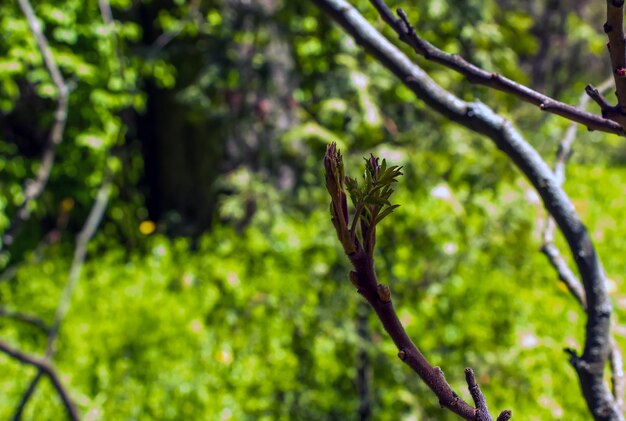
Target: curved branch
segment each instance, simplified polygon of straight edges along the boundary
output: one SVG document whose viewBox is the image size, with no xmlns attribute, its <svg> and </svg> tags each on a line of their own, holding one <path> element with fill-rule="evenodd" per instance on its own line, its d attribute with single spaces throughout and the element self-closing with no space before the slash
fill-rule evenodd
<svg viewBox="0 0 626 421">
<path fill-rule="evenodd" d="M 48 361 L 25 354 L 13 348 L 4 342 L 0 340 L 0 351 L 17 360 L 23 363 L 37 367 L 41 373 L 46 374 L 50 379 L 55 389 L 56 389 L 71 420 L 79 420 L 80 418 L 76 408 L 68 393 L 63 386 L 56 372 Z"/>
<path fill-rule="evenodd" d="M 510 158 L 525 175 L 539 193 L 545 206 L 563 233 L 575 260 L 584 285 L 588 305 L 584 351 L 581 356 L 573 355 L 570 361 L 576 369 L 588 407 L 596 420 L 624 420 L 604 380 L 603 375 L 609 352 L 609 333 L 612 308 L 606 287 L 604 275 L 588 232 L 580 220 L 570 200 L 562 189 L 553 173 L 537 152 L 529 145 L 511 123 L 480 102 L 465 102 L 439 86 L 419 67 L 413 63 L 396 47 L 385 38 L 345 0 L 311 0 L 342 26 L 354 39 L 390 70 L 427 105 L 448 118 L 476 132 L 487 136 Z"/>
<path fill-rule="evenodd" d="M 17 311 L 13 311 L 6 308 L 0 305 L 0 317 L 11 319 L 32 325 L 47 334 L 49 332 L 49 328 L 43 319 L 33 315 Z"/>
<path fill-rule="evenodd" d="M 543 245 L 541 250 L 547 257 L 550 263 L 556 270 L 560 279 L 586 312 L 587 307 L 586 298 L 583 287 L 577 277 L 571 270 L 554 243 L 555 222 L 548 214 L 545 221 L 543 236 Z M 611 371 L 611 380 L 613 395 L 620 410 L 624 408 L 624 377 L 622 355 L 619 346 L 611 335 L 610 340 L 609 360 Z M 566 165 L 571 155 L 574 141 L 576 137 L 577 126 L 573 121 L 568 128 L 558 147 L 554 168 L 554 172 L 558 182 L 563 185 L 565 178 Z M 584 109 L 591 98 L 600 103 L 604 100 L 601 94 L 614 86 L 612 77 L 603 82 L 597 89 L 590 86 L 586 89 L 586 95 L 582 95 L 579 104 L 579 108 Z"/>
<path fill-rule="evenodd" d="M 23 185 L 24 197 L 8 227 L 2 236 L 2 242 L 0 246 L 0 251 L 12 244 L 22 224 L 30 218 L 30 204 L 42 194 L 48 181 L 54 163 L 56 148 L 62 141 L 68 114 L 68 105 L 69 89 L 55 61 L 46 38 L 41 29 L 41 25 L 28 0 L 17 0 L 28 22 L 30 29 L 34 36 L 48 72 L 58 92 L 57 105 L 54 115 L 54 122 L 44 149 L 40 166 L 34 179 L 28 181 Z"/>
<path fill-rule="evenodd" d="M 83 227 L 77 236 L 73 259 L 67 281 L 60 300 L 56 310 L 53 322 L 49 329 L 48 334 L 46 350 L 46 358 L 52 358 L 55 352 L 55 348 L 62 321 L 63 321 L 69 309 L 72 294 L 79 280 L 86 256 L 87 248 L 88 243 L 94 235 L 107 207 L 111 189 L 111 181 L 107 173 L 103 182 L 98 191 L 97 196 Z M 42 371 L 40 370 L 31 382 L 29 386 L 23 395 L 17 410 L 13 418 L 14 421 L 20 420 L 26 405 L 34 392 L 42 376 Z"/>
</svg>

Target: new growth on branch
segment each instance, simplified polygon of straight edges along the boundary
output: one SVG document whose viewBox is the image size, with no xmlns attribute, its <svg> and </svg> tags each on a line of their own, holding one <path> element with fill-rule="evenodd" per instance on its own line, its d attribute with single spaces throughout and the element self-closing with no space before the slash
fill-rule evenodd
<svg viewBox="0 0 626 421">
<path fill-rule="evenodd" d="M 378 282 L 374 267 L 374 252 L 376 240 L 376 226 L 399 206 L 391 204 L 390 199 L 402 168 L 397 166 L 387 166 L 387 162 L 372 155 L 366 159 L 362 185 L 356 179 L 346 176 L 342 156 L 335 143 L 328 145 L 324 160 L 326 186 L 331 198 L 330 208 L 331 218 L 339 240 L 354 269 L 349 275 L 350 281 L 366 299 L 375 312 L 398 349 L 398 357 L 419 375 L 437 397 L 440 404 L 469 421 L 494 421 L 489 413 L 485 398 L 476 382 L 472 368 L 465 369 L 466 382 L 476 407 L 471 406 L 456 394 L 446 380 L 441 368 L 432 366 L 409 337 L 398 317 L 392 303 L 390 287 Z M 505 421 L 511 418 L 511 411 L 505 410 L 498 416 L 497 421 Z M 350 216 L 347 199 L 349 194 L 354 210 Z"/>
</svg>

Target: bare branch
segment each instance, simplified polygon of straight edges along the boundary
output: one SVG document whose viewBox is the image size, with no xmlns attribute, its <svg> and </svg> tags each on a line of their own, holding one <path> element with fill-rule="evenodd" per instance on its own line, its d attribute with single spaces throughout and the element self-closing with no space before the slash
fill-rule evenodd
<svg viewBox="0 0 626 421">
<path fill-rule="evenodd" d="M 40 381 L 43 376 L 43 373 L 40 369 L 35 376 L 22 396 L 13 416 L 11 419 L 13 421 L 19 421 L 21 420 L 27 404 L 31 397 L 34 393 Z"/>
<path fill-rule="evenodd" d="M 607 45 L 612 67 L 612 73 L 614 78 L 618 103 L 615 109 L 615 116 L 606 116 L 620 122 L 623 128 L 626 123 L 626 47 L 623 23 L 624 11 L 624 0 L 607 0 L 607 20 L 604 26 L 604 31 L 607 35 L 609 41 Z"/>
<path fill-rule="evenodd" d="M 603 378 L 604 369 L 609 353 L 609 336 L 612 307 L 607 292 L 604 275 L 589 234 L 579 218 L 571 202 L 560 186 L 557 179 L 538 153 L 526 142 L 518 131 L 507 121 L 481 102 L 465 102 L 438 86 L 423 70 L 413 63 L 396 47 L 385 38 L 345 0 L 313 0 L 313 2 L 341 25 L 353 38 L 399 78 L 402 82 L 430 107 L 450 119 L 476 132 L 488 136 L 518 167 L 526 176 L 541 196 L 545 207 L 554 218 L 568 243 L 579 270 L 587 298 L 588 306 L 584 351 L 581 356 L 573 355 L 571 361 L 578 374 L 586 401 L 594 417 L 599 420 L 624 420 Z M 604 128 L 615 127 L 613 123 L 601 122 Z"/>
<path fill-rule="evenodd" d="M 79 420 L 80 418 L 76 408 L 68 393 L 63 386 L 56 372 L 48 361 L 27 355 L 13 348 L 4 342 L 0 340 L 0 351 L 17 360 L 23 363 L 37 367 L 41 373 L 46 374 L 50 379 L 55 389 L 56 389 L 71 420 Z"/>
<path fill-rule="evenodd" d="M 476 381 L 473 370 L 470 368 L 465 368 L 466 381 L 471 395 L 474 401 L 476 407 L 475 416 L 475 421 L 493 421 L 489 413 L 487 405 L 486 400 L 479 387 Z"/>
<path fill-rule="evenodd" d="M 542 251 L 556 270 L 560 279 L 579 303 L 585 311 L 587 306 L 584 290 L 579 280 L 567 264 L 554 243 L 554 236 L 555 224 L 553 219 L 547 214 L 544 226 Z M 623 411 L 624 399 L 624 377 L 621 350 L 612 335 L 610 341 L 609 361 L 612 374 L 611 379 L 613 394 L 618 408 Z M 572 123 L 568 128 L 557 150 L 554 172 L 559 184 L 563 185 L 565 178 L 565 168 L 571 154 L 577 131 L 577 124 Z M 578 107 L 584 110 L 590 99 L 600 102 L 605 101 L 601 93 L 613 87 L 613 78 L 609 77 L 596 89 L 587 85 L 586 91 L 588 95 L 582 95 Z"/>
<path fill-rule="evenodd" d="M 479 418 L 476 410 L 457 395 L 445 379 L 443 372 L 439 367 L 433 367 L 424 356 L 409 337 L 405 330 L 396 313 L 391 300 L 389 287 L 378 283 L 373 266 L 373 259 L 362 249 L 348 256 L 356 270 L 350 274 L 351 281 L 357 286 L 359 293 L 365 297 L 378 316 L 387 332 L 399 350 L 398 357 L 414 371 L 427 385 L 437 397 L 441 406 L 445 407 L 467 420 L 476 421 L 491 421 L 491 418 Z"/>
<path fill-rule="evenodd" d="M 49 328 L 43 319 L 33 315 L 24 313 L 17 311 L 13 311 L 1 306 L 0 307 L 0 317 L 8 318 L 25 323 L 29 324 L 36 327 L 41 330 L 46 334 L 49 332 Z"/>
<path fill-rule="evenodd" d="M 17 0 L 28 22 L 31 31 L 35 38 L 47 69 L 54 84 L 58 91 L 57 105 L 54 115 L 54 122 L 44 149 L 40 166 L 34 179 L 26 182 L 23 187 L 24 197 L 8 227 L 2 237 L 2 242 L 0 246 L 0 251 L 11 245 L 14 241 L 18 231 L 22 224 L 30 218 L 30 204 L 40 196 L 45 189 L 54 163 L 56 148 L 62 141 L 67 119 L 69 89 L 55 61 L 46 38 L 41 29 L 41 25 L 28 0 Z"/>
<path fill-rule="evenodd" d="M 400 19 L 396 19 L 391 11 L 382 0 L 370 0 L 387 23 L 398 33 L 400 39 L 412 47 L 416 53 L 431 61 L 441 64 L 465 76 L 469 82 L 483 85 L 514 95 L 523 100 L 539 107 L 544 111 L 556 114 L 586 126 L 590 130 L 597 130 L 621 135 L 625 135 L 623 128 L 616 122 L 593 114 L 568 104 L 563 103 L 531 89 L 496 73 L 486 71 L 468 62 L 460 56 L 446 53 L 418 36 L 403 9 L 397 9 Z"/>
<path fill-rule="evenodd" d="M 111 186 L 111 181 L 108 174 L 107 174 L 99 190 L 95 201 L 86 220 L 85 224 L 77 236 L 73 260 L 71 266 L 67 282 L 58 305 L 52 325 L 49 330 L 46 349 L 46 358 L 51 359 L 55 353 L 56 343 L 61 325 L 69 309 L 72 294 L 78 282 L 86 256 L 87 244 L 93 236 L 104 214 L 109 198 Z M 30 383 L 22 398 L 19 406 L 13 418 L 14 421 L 20 421 L 24 409 L 30 398 L 36 389 L 38 383 L 42 376 L 41 369 Z"/>
<path fill-rule="evenodd" d="M 101 221 L 107 206 L 111 188 L 111 182 L 108 175 L 105 175 L 105 179 L 99 189 L 94 203 L 83 227 L 77 236 L 74 254 L 67 282 L 55 314 L 54 320 L 50 331 L 47 354 L 53 355 L 54 351 L 54 345 L 62 322 L 68 312 L 72 294 L 78 282 L 86 256 L 87 249 L 87 245 L 95 233 L 97 228 Z"/>
</svg>

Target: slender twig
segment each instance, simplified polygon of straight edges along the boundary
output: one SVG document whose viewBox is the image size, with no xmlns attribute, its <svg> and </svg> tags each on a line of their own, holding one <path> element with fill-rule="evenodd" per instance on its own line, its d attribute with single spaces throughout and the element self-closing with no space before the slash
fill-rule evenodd
<svg viewBox="0 0 626 421">
<path fill-rule="evenodd" d="M 491 420 L 491 417 L 489 413 L 486 400 L 477 383 L 475 377 L 473 370 L 470 368 L 466 368 L 465 373 L 469 391 L 474 401 L 476 408 L 476 413 L 475 420 Z M 510 411 L 505 411 L 501 413 L 499 418 L 505 413 L 510 415 Z"/>
<path fill-rule="evenodd" d="M 49 328 L 43 319 L 33 315 L 16 311 L 11 310 L 4 307 L 0 306 L 0 317 L 11 319 L 21 322 L 29 324 L 36 327 L 42 331 L 47 334 L 49 332 Z"/>
<path fill-rule="evenodd" d="M 43 371 L 39 370 L 23 394 L 17 407 L 11 419 L 13 421 L 19 421 L 21 420 L 27 404 L 31 397 L 34 393 L 40 381 L 43 376 Z"/>
<path fill-rule="evenodd" d="M 68 312 L 71 301 L 72 294 L 79 280 L 82 269 L 86 256 L 88 243 L 95 233 L 98 226 L 104 214 L 109 198 L 111 186 L 111 181 L 107 173 L 101 186 L 98 191 L 97 196 L 83 227 L 77 236 L 73 259 L 67 281 L 55 313 L 54 320 L 49 330 L 46 349 L 46 358 L 51 359 L 54 355 L 56 347 L 56 343 L 62 322 Z M 38 383 L 42 376 L 41 369 L 34 378 L 22 397 L 20 404 L 13 418 L 16 421 L 20 420 L 24 409 L 28 401 L 36 389 Z"/>
<path fill-rule="evenodd" d="M 2 341 L 0 341 L 0 351 L 17 360 L 23 363 L 37 367 L 39 371 L 49 377 L 54 387 L 57 391 L 67 412 L 70 419 L 73 420 L 80 420 L 78 412 L 73 402 L 68 393 L 62 384 L 56 372 L 47 360 L 34 357 L 21 352 Z"/>
<path fill-rule="evenodd" d="M 580 273 L 588 303 L 585 343 L 582 355 L 572 354 L 570 361 L 578 374 L 585 399 L 592 415 L 599 420 L 624 420 L 620 412 L 610 391 L 602 379 L 609 352 L 609 336 L 612 307 L 607 291 L 604 274 L 587 230 L 580 220 L 571 201 L 559 185 L 552 171 L 537 152 L 508 121 L 480 102 L 465 102 L 439 86 L 419 67 L 413 63 L 396 47 L 384 37 L 345 0 L 311 0 L 335 20 L 361 45 L 393 73 L 426 104 L 446 117 L 478 133 L 488 136 L 520 169 L 539 193 L 546 208 L 554 218 L 567 241 Z"/>
<path fill-rule="evenodd" d="M 54 345 L 62 322 L 68 312 L 72 294 L 77 284 L 80 277 L 86 256 L 88 243 L 95 233 L 97 228 L 101 221 L 107 206 L 111 188 L 111 181 L 108 175 L 105 175 L 105 179 L 99 189 L 93 206 L 83 227 L 76 238 L 76 245 L 69 275 L 67 282 L 56 311 L 49 338 L 48 349 L 48 353 L 54 353 Z"/>
<path fill-rule="evenodd" d="M 626 134 L 620 124 L 607 118 L 595 115 L 579 108 L 566 104 L 518 83 L 499 74 L 487 71 L 475 65 L 468 62 L 457 54 L 449 54 L 439 49 L 417 35 L 409 21 L 407 16 L 402 9 L 398 9 L 399 19 L 395 18 L 391 11 L 382 0 L 370 0 L 386 22 L 398 33 L 400 39 L 412 47 L 416 53 L 431 61 L 441 64 L 465 76 L 469 82 L 483 85 L 514 95 L 525 101 L 537 106 L 544 111 L 556 114 L 586 126 L 590 130 L 597 130 L 622 135 Z"/>
<path fill-rule="evenodd" d="M 2 242 L 0 246 L 0 251 L 11 245 L 14 241 L 18 231 L 23 223 L 29 219 L 31 203 L 41 195 L 47 184 L 54 163 L 56 148 L 62 141 L 67 120 L 69 89 L 56 63 L 46 38 L 41 28 L 41 24 L 35 14 L 29 0 L 17 0 L 28 22 L 30 29 L 34 36 L 48 72 L 58 92 L 57 105 L 54 115 L 54 122 L 49 134 L 42 156 L 41 164 L 34 179 L 26 181 L 23 188 L 24 197 L 9 225 L 2 236 Z"/>
</svg>

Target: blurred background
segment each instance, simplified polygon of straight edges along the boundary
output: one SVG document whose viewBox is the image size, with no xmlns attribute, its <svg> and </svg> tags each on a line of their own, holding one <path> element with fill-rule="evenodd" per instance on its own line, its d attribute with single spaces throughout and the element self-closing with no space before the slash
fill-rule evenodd
<svg viewBox="0 0 626 421">
<path fill-rule="evenodd" d="M 18 1 L 4 0 L 0 10 L 0 228 L 4 235 L 0 258 L 0 339 L 27 353 L 49 356 L 85 420 L 452 420 L 425 385 L 397 359 L 394 346 L 347 280 L 349 267 L 330 222 L 321 162 L 327 143 L 336 141 L 344 153 L 348 174 L 360 175 L 364 157 L 373 153 L 405 168 L 393 197 L 402 206 L 380 226 L 376 264 L 381 281 L 390 284 L 398 311 L 411 336 L 434 365 L 440 365 L 456 391 L 469 400 L 462 369 L 473 366 L 492 411 L 511 408 L 517 420 L 589 420 L 576 375 L 562 349 L 582 349 L 585 316 L 539 250 L 545 214 L 535 192 L 509 161 L 489 141 L 446 120 L 430 110 L 308 1 L 275 0 L 102 0 L 32 1 L 32 6 L 68 90 L 67 119 L 43 193 L 29 201 L 28 181 L 36 178 L 49 147 L 60 95 Z M 405 8 L 421 35 L 436 46 L 574 105 L 588 83 L 599 84 L 611 74 L 603 35 L 604 4 L 587 0 L 517 2 L 488 0 L 455 2 L 424 0 L 387 3 Z M 616 310 L 618 342 L 625 344 L 619 324 L 625 313 L 626 150 L 620 137 L 579 130 L 565 186 L 593 237 L 608 276 Z M 569 123 L 509 96 L 472 85 L 444 67 L 418 60 L 437 82 L 466 100 L 479 99 L 513 121 L 550 164 Z M 12 419 L 38 370 L 0 354 L 0 419 Z M 22 420 L 60 420 L 66 413 L 51 383 L 43 378 L 23 409 Z M 378 29 L 396 39 L 365 0 L 352 1 Z"/>
</svg>

